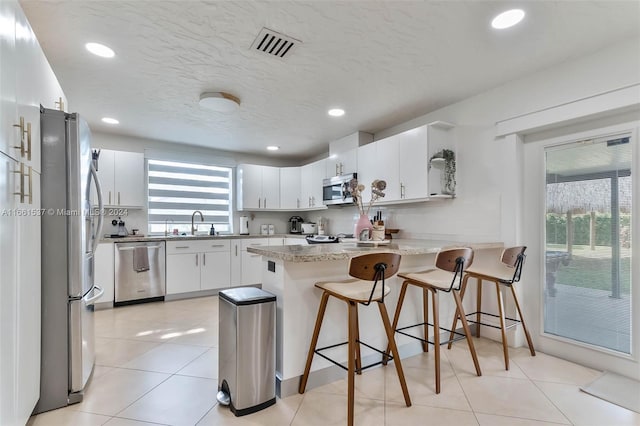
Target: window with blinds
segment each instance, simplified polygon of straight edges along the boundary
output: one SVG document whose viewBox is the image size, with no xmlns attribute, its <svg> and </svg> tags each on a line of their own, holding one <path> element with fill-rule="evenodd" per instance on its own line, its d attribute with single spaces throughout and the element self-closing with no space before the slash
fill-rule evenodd
<svg viewBox="0 0 640 426">
<path fill-rule="evenodd" d="M 198 231 L 208 231 L 213 223 L 216 232 L 226 233 L 231 232 L 232 206 L 232 168 L 170 161 L 148 160 L 148 213 L 149 233 L 164 233 L 166 229 L 170 233 L 176 229 L 180 232 L 190 233 L 192 215 L 197 209 L 204 215 L 204 223 L 197 214 L 194 222 L 198 227 Z"/>
</svg>

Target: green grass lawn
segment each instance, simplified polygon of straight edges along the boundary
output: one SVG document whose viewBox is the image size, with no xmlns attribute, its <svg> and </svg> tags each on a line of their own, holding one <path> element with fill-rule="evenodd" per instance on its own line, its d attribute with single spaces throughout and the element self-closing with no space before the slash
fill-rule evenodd
<svg viewBox="0 0 640 426">
<path fill-rule="evenodd" d="M 567 266 L 560 265 L 556 277 L 556 283 L 573 286 L 611 291 L 611 247 L 597 246 L 595 250 L 590 250 L 590 246 L 574 246 L 572 259 Z M 620 274 L 620 289 L 622 295 L 630 295 L 630 270 L 631 262 L 629 249 L 621 249 Z M 547 250 L 566 250 L 566 246 L 552 245 L 548 245 Z"/>
</svg>

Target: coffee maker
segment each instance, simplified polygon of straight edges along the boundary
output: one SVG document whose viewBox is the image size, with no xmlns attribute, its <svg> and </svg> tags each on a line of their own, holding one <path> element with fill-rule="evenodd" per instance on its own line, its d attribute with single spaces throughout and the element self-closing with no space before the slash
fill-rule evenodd
<svg viewBox="0 0 640 426">
<path fill-rule="evenodd" d="M 303 217 L 297 216 L 292 216 L 289 220 L 290 226 L 289 228 L 289 232 L 293 234 L 300 234 L 302 231 L 302 224 L 304 221 Z"/>
</svg>

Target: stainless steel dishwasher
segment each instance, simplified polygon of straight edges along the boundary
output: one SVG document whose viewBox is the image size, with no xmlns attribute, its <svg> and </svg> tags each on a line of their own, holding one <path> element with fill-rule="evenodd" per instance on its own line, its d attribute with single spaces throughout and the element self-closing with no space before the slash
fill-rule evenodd
<svg viewBox="0 0 640 426">
<path fill-rule="evenodd" d="M 115 243 L 115 299 L 114 306 L 151 301 L 164 300 L 165 291 L 165 241 L 146 241 L 143 242 Z"/>
</svg>

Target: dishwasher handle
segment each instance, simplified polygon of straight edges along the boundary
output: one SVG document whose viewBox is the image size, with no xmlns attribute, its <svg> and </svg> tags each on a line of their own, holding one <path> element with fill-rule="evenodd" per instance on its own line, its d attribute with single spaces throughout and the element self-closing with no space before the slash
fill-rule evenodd
<svg viewBox="0 0 640 426">
<path fill-rule="evenodd" d="M 136 249 L 138 247 L 119 247 L 118 245 L 117 249 L 120 251 L 131 251 Z M 144 247 L 148 249 L 158 249 L 162 247 L 160 245 L 156 245 L 154 246 L 137 246 L 140 247 Z"/>
</svg>

